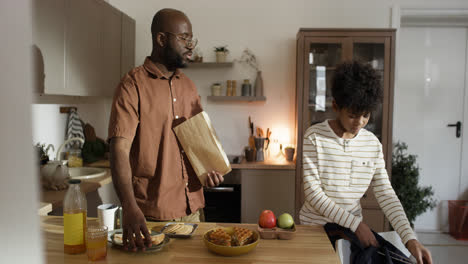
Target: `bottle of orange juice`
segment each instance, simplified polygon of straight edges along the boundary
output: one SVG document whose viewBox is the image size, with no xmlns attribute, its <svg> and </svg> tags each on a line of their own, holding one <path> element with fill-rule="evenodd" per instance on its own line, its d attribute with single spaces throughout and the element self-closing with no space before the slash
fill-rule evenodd
<svg viewBox="0 0 468 264">
<path fill-rule="evenodd" d="M 64 203 L 64 208 L 63 212 L 64 216 L 64 252 L 68 254 L 76 254 L 86 252 L 86 240 L 85 236 L 86 232 L 87 204 L 85 195 L 81 192 L 80 186 L 81 180 L 74 179 L 69 181 L 69 188 L 65 194 Z"/>
</svg>

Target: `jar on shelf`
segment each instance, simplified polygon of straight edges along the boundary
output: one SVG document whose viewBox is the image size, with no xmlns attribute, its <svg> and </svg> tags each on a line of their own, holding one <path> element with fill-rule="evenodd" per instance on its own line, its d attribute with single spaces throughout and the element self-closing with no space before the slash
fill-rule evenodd
<svg viewBox="0 0 468 264">
<path fill-rule="evenodd" d="M 221 96 L 221 91 L 222 89 L 221 84 L 217 83 L 215 83 L 211 86 L 212 92 L 212 96 Z"/>
<path fill-rule="evenodd" d="M 226 92 L 226 96 L 232 96 L 232 93 L 231 80 L 227 80 Z"/>
<path fill-rule="evenodd" d="M 241 95 L 244 96 L 251 96 L 251 87 L 250 80 L 248 79 L 244 79 L 244 83 L 242 84 L 242 88 Z"/>
<path fill-rule="evenodd" d="M 237 84 L 236 80 L 232 80 L 231 83 L 232 88 L 231 92 L 231 96 L 237 96 Z"/>
<path fill-rule="evenodd" d="M 81 149 L 72 149 L 69 151 L 68 158 L 68 167 L 82 167 L 83 165 L 83 161 L 81 151 Z"/>
</svg>

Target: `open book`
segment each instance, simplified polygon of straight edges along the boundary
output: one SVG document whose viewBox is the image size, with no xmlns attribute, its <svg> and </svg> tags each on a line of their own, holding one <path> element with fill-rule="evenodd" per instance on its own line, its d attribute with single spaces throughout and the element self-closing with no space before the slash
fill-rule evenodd
<svg viewBox="0 0 468 264">
<path fill-rule="evenodd" d="M 216 171 L 224 175 L 231 171 L 231 167 L 228 159 L 220 143 L 215 131 L 207 114 L 203 111 L 180 124 L 174 128 L 175 133 L 185 152 L 195 172 L 203 185 L 205 185 L 208 172 Z"/>
</svg>

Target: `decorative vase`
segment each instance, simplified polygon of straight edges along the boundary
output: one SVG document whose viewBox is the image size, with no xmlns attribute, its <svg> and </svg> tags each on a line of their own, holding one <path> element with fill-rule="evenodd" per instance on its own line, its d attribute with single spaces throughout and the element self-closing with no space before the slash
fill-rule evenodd
<svg viewBox="0 0 468 264">
<path fill-rule="evenodd" d="M 255 87 L 254 89 L 255 93 L 254 95 L 258 97 L 263 96 L 263 81 L 261 73 L 261 71 L 257 71 L 257 74 L 255 82 Z"/>
<path fill-rule="evenodd" d="M 216 62 L 218 63 L 222 63 L 226 62 L 226 58 L 227 54 L 226 52 L 218 52 L 220 51 L 216 52 Z"/>
</svg>

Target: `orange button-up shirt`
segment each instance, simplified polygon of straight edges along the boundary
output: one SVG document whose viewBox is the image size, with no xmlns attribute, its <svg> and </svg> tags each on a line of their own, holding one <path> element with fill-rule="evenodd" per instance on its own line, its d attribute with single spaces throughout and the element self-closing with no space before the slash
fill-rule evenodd
<svg viewBox="0 0 468 264">
<path fill-rule="evenodd" d="M 177 69 L 172 76 L 165 75 L 155 63 L 147 57 L 144 64 L 134 69 L 124 76 L 115 93 L 110 118 L 108 139 L 115 137 L 122 137 L 131 141 L 130 161 L 132 172 L 132 179 L 134 194 L 137 202 L 142 211 L 147 218 L 157 220 L 168 220 L 181 217 L 195 212 L 204 206 L 203 188 L 175 135 L 173 127 L 202 111 L 199 95 L 193 82 L 184 74 Z"/>
</svg>

